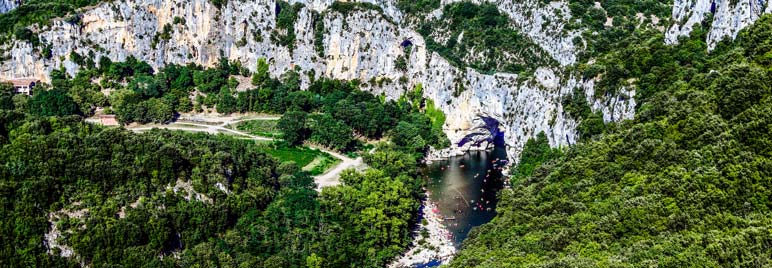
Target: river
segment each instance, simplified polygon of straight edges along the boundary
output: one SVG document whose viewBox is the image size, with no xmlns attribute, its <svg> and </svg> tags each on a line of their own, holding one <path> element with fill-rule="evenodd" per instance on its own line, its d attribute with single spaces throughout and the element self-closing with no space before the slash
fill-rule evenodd
<svg viewBox="0 0 772 268">
<path fill-rule="evenodd" d="M 405 253 L 386 266 L 392 268 L 399 268 L 408 267 L 415 268 L 436 267 L 451 260 L 472 228 L 488 222 L 495 216 L 495 210 L 497 202 L 496 195 L 503 186 L 501 169 L 506 163 L 506 153 L 502 146 L 490 151 L 472 151 L 460 156 L 452 157 L 446 160 L 436 161 L 425 167 L 422 173 L 427 182 L 426 187 L 428 199 L 423 201 L 419 213 L 420 223 L 414 233 L 414 241 Z"/>
<path fill-rule="evenodd" d="M 471 151 L 461 156 L 452 157 L 446 160 L 437 161 L 428 166 L 425 173 L 427 177 L 427 189 L 430 193 L 431 201 L 437 205 L 437 212 L 445 219 L 443 223 L 453 235 L 452 240 L 457 249 L 473 227 L 489 222 L 496 215 L 495 210 L 497 202 L 496 194 L 503 187 L 502 175 L 500 170 L 506 162 L 506 153 L 503 147 L 496 147 L 493 151 Z"/>
</svg>

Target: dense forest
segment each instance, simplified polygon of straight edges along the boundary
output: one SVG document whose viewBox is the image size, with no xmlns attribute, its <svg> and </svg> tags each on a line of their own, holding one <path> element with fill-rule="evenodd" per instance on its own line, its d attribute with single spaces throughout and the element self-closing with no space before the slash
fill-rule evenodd
<svg viewBox="0 0 772 268">
<path fill-rule="evenodd" d="M 37 116 L 94 115 L 98 108 L 106 108 L 105 113 L 114 113 L 121 124 L 138 123 L 170 123 L 181 113 L 210 111 L 222 114 L 253 112 L 284 115 L 278 126 L 285 133 L 284 139 L 291 144 L 296 145 L 306 141 L 338 151 L 355 151 L 362 146 L 359 137 L 376 140 L 390 135 L 398 145 L 420 154 L 430 145 L 440 149 L 450 145 L 442 130 L 445 115 L 424 98 L 420 84 L 399 100 L 387 100 L 382 96 L 359 90 L 360 81 L 346 81 L 321 78 L 313 80 L 306 90 L 301 90 L 299 73 L 290 70 L 279 78 L 270 77 L 265 59 L 259 59 L 248 89 L 237 91 L 239 83 L 234 76 L 249 76 L 250 72 L 238 63 L 221 59 L 216 68 L 205 68 L 195 65 L 168 65 L 156 73 L 148 64 L 130 57 L 124 62 L 114 62 L 103 56 L 95 63 L 91 57 L 83 57 L 74 53 L 70 56 L 87 67 L 70 78 L 64 70 L 53 70 L 51 88 L 36 91 L 32 97 L 16 96 L 14 101 L 18 109 L 24 109 Z M 105 97 L 104 91 L 110 92 L 109 97 Z"/>
<path fill-rule="evenodd" d="M 141 108 L 128 109 L 122 105 L 138 105 L 155 100 L 178 103 L 189 93 L 175 94 L 182 88 L 204 90 L 196 77 L 211 72 L 225 72 L 223 68 L 202 70 L 195 67 L 170 66 L 155 75 L 143 62 L 131 61 L 104 64 L 106 72 L 94 67 L 71 79 L 62 72 L 55 72 L 50 90 L 39 90 L 32 97 L 14 95 L 10 84 L 0 84 L 0 144 L 1 234 L 5 238 L 0 255 L 0 266 L 23 267 L 132 265 L 142 262 L 145 266 L 256 267 L 381 267 L 408 245 L 422 192 L 416 164 L 428 145 L 448 141 L 433 121 L 445 119 L 422 97 L 419 85 L 413 93 L 397 101 L 388 101 L 356 89 L 357 81 L 317 80 L 305 91 L 286 92 L 291 83 L 269 78 L 259 69 L 252 81 L 262 89 L 243 92 L 260 100 L 232 97 L 265 112 L 285 112 L 278 125 L 288 143 L 299 144 L 305 139 L 337 150 L 357 151 L 364 138 L 389 140 L 372 153 L 365 153 L 365 162 L 373 168 L 361 173 L 350 171 L 341 175 L 342 186 L 328 187 L 318 194 L 311 176 L 292 162 L 281 163 L 266 153 L 266 146 L 224 135 L 217 136 L 156 130 L 137 135 L 122 128 L 105 128 L 83 122 L 83 117 L 101 105 L 112 107 L 123 123 Z M 95 73 L 103 76 L 102 83 L 124 83 L 110 98 L 91 103 L 82 96 L 100 96 L 101 85 L 87 83 Z M 167 116 L 173 116 L 177 108 L 170 108 Z M 211 85 L 223 91 L 227 85 Z"/>
<path fill-rule="evenodd" d="M 308 97 L 300 103 L 293 103 L 279 121 L 278 126 L 285 134 L 284 139 L 290 143 L 297 144 L 307 140 L 336 150 L 345 151 L 357 150 L 360 140 L 355 138 L 380 139 L 385 135 L 389 136 L 394 143 L 405 151 L 411 152 L 420 157 L 429 146 L 444 148 L 451 144 L 442 130 L 444 115 L 422 96 L 420 83 L 415 89 L 396 101 L 376 97 L 368 92 L 357 90 L 357 81 L 353 83 L 337 80 L 319 79 L 304 92 Z"/>
<path fill-rule="evenodd" d="M 496 219 L 473 232 L 451 267 L 637 267 L 648 266 L 671 267 L 762 267 L 772 265 L 772 203 L 769 198 L 772 187 L 772 90 L 769 82 L 772 77 L 772 16 L 767 15 L 740 33 L 734 42 L 724 41 L 712 53 L 707 53 L 704 32 L 699 30 L 676 46 L 665 46 L 661 35 L 631 42 L 632 46 L 604 58 L 600 64 L 621 66 L 625 72 L 618 77 L 603 77 L 618 80 L 637 78 L 639 108 L 634 120 L 607 125 L 600 133 L 583 137 L 584 142 L 563 149 L 550 149 L 543 136 L 527 143 L 519 165 L 513 168 L 513 188 L 502 192 Z"/>
<path fill-rule="evenodd" d="M 272 78 L 267 60 L 259 59 L 254 72 L 237 61 L 220 60 L 215 67 L 171 64 L 158 69 L 129 55 L 124 62 L 72 52 L 67 58 L 81 68 L 72 78 L 63 68 L 51 72 L 51 84 L 38 86 L 32 96 L 15 94 L 11 84 L 0 85 L 0 267 L 263 267 L 383 267 L 409 246 L 425 184 L 417 167 L 428 148 L 450 145 L 442 130 L 444 115 L 416 84 L 396 101 L 359 90 L 367 82 L 327 79 L 295 69 Z M 705 41 L 709 25 L 699 25 L 676 45 L 666 45 L 661 27 L 671 25 L 672 1 L 608 1 L 568 0 L 569 18 L 558 34 L 576 30 L 577 63 L 565 67 L 562 73 L 595 80 L 596 95 L 631 98 L 618 92 L 623 87 L 635 88 L 636 112 L 633 120 L 605 123 L 601 112 L 593 112 L 582 89 L 562 97 L 563 112 L 578 122 L 579 143 L 552 149 L 544 132 L 530 139 L 510 173 L 511 187 L 500 192 L 496 218 L 474 229 L 449 267 L 772 267 L 772 15 L 767 15 L 709 52 Z M 405 16 L 398 25 L 412 28 L 425 38 L 426 47 L 460 68 L 470 67 L 484 73 L 507 72 L 528 76 L 538 67 L 558 65 L 545 51 L 513 26 L 512 19 L 493 3 L 396 0 L 396 6 Z M 295 162 L 282 162 L 271 155 L 272 146 L 230 136 L 154 130 L 139 134 L 120 127 L 101 127 L 83 120 L 98 113 L 115 114 L 121 124 L 168 123 L 189 112 L 281 114 L 274 127 L 288 146 L 311 145 L 362 157 L 370 168 L 361 172 L 350 170 L 341 174 L 342 185 L 317 190 L 311 174 Z M 51 49 L 29 26 L 60 18 L 71 24 L 81 24 L 80 8 L 96 4 L 102 0 L 31 0 L 0 16 L 0 45 L 15 39 L 30 41 L 35 55 L 51 60 Z M 300 16 L 312 16 L 314 54 L 324 58 L 324 13 L 299 14 L 304 4 L 278 1 L 270 41 L 296 52 L 295 24 Z M 327 10 L 343 14 L 362 9 L 384 11 L 376 4 L 333 2 Z M 406 44 L 394 66 L 406 72 L 412 44 Z M 171 25 L 163 25 L 153 38 L 153 44 L 170 39 Z M 543 29 L 563 20 L 564 13 L 545 19 Z M 228 0 L 209 0 L 218 9 Z M 458 84 L 454 97 L 465 89 Z"/>
</svg>

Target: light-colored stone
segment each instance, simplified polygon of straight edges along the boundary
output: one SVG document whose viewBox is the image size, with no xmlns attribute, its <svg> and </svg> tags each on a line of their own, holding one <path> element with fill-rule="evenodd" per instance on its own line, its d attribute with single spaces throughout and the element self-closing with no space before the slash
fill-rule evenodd
<svg viewBox="0 0 772 268">
<path fill-rule="evenodd" d="M 525 0 L 521 1 L 501 0 L 470 0 L 475 3 L 489 2 L 495 4 L 499 10 L 510 17 L 513 27 L 528 36 L 531 40 L 542 48 L 558 62 L 562 65 L 567 65 L 575 63 L 577 49 L 573 43 L 573 39 L 581 34 L 580 30 L 569 30 L 565 28 L 572 16 L 568 5 L 568 1 L 551 1 L 547 2 L 539 0 Z M 469 0 L 441 0 L 442 6 L 455 2 L 467 1 Z"/>
<path fill-rule="evenodd" d="M 730 0 L 675 0 L 673 7 L 672 17 L 675 23 L 671 26 L 666 34 L 666 41 L 669 45 L 677 43 L 678 37 L 689 35 L 694 28 L 699 26 L 711 13 L 711 7 L 714 6 L 711 24 L 706 41 L 708 44 L 709 49 L 714 49 L 718 42 L 728 37 L 732 39 L 736 37 L 739 31 L 755 22 L 762 14 L 772 12 L 772 5 L 770 5 L 763 0 L 737 0 L 736 4 L 732 5 Z"/>
<path fill-rule="evenodd" d="M 616 96 L 594 96 L 593 81 L 585 81 L 558 67 L 540 67 L 529 78 L 507 73 L 483 74 L 470 68 L 462 69 L 455 67 L 436 53 L 428 51 L 423 37 L 408 26 L 395 25 L 402 17 L 392 1 L 374 1 L 385 11 L 355 10 L 345 15 L 326 9 L 332 1 L 308 1 L 300 11 L 294 28 L 297 39 L 294 50 L 271 43 L 270 36 L 275 29 L 274 1 L 229 1 L 225 7 L 218 9 L 205 0 L 131 0 L 101 4 L 82 11 L 82 25 L 71 25 L 59 19 L 37 31 L 43 43 L 51 45 L 53 57 L 44 60 L 27 42 L 14 41 L 5 54 L 9 59 L 0 64 L 0 78 L 33 77 L 48 81 L 51 70 L 63 67 L 72 75 L 80 68 L 68 59 L 72 50 L 82 55 L 106 56 L 115 61 L 122 61 L 131 56 L 146 61 L 156 69 L 170 63 L 185 64 L 191 62 L 210 67 L 215 66 L 220 56 L 239 61 L 253 71 L 259 57 L 269 58 L 271 75 L 276 77 L 291 69 L 299 69 L 300 73 L 339 79 L 359 79 L 364 82 L 363 89 L 395 100 L 419 83 L 423 85 L 425 97 L 431 99 L 446 115 L 445 132 L 454 144 L 470 133 L 480 132 L 481 117 L 491 117 L 501 122 L 509 157 L 516 161 L 526 140 L 544 130 L 552 146 L 558 146 L 577 142 L 576 122 L 564 114 L 561 101 L 576 88 L 585 90 L 594 110 L 603 111 L 605 120 L 619 120 L 632 117 L 635 107 L 633 98 L 620 99 Z M 569 64 L 575 61 L 575 49 L 570 41 L 576 33 L 569 31 L 563 35 L 563 22 L 571 17 L 566 2 L 545 2 L 530 0 L 522 3 L 493 2 L 512 19 L 513 27 L 522 31 L 562 64 Z M 314 45 L 314 12 L 324 14 L 324 57 L 319 57 Z M 398 70 L 395 65 L 396 58 L 405 54 L 400 42 L 411 39 L 413 46 L 406 71 Z M 153 37 L 168 24 L 172 25 L 171 39 L 153 44 Z M 431 152 L 430 157 L 462 153 L 466 149 L 486 149 L 456 146 L 441 152 Z M 551 18 L 548 29 L 543 27 L 539 20 Z M 173 24 L 174 17 L 184 18 L 184 24 Z M 304 86 L 309 84 L 308 75 L 301 75 Z M 409 83 L 403 84 L 398 82 L 404 76 Z M 454 95 L 458 86 L 466 89 Z M 257 42 L 253 34 L 261 36 L 262 40 Z M 243 46 L 238 46 L 239 40 L 247 40 Z"/>
<path fill-rule="evenodd" d="M 0 0 L 0 14 L 6 13 L 14 9 L 20 5 L 22 1 L 18 0 Z"/>
</svg>

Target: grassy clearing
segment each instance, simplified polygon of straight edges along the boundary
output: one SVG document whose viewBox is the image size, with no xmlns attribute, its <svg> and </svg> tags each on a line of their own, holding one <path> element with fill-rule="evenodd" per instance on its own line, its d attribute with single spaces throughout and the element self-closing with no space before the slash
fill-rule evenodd
<svg viewBox="0 0 772 268">
<path fill-rule="evenodd" d="M 278 120 L 270 119 L 259 119 L 257 120 L 243 121 L 236 124 L 235 129 L 254 135 L 259 136 L 277 138 L 281 138 L 281 133 L 277 127 Z M 233 124 L 228 126 L 231 128 L 234 128 Z"/>
<path fill-rule="evenodd" d="M 283 162 L 293 161 L 300 167 L 302 167 L 313 175 L 317 175 L 322 173 L 339 161 L 338 159 L 326 153 L 319 150 L 306 147 L 291 147 L 283 142 L 274 142 L 266 147 L 266 152 Z M 319 169 L 321 170 L 314 171 L 314 169 Z M 313 162 L 315 162 L 313 165 L 309 165 Z M 318 172 L 318 174 L 314 174 L 314 172 Z"/>
<path fill-rule="evenodd" d="M 317 156 L 312 162 L 307 165 L 303 167 L 303 170 L 309 172 L 310 175 L 318 175 L 322 174 L 342 161 L 326 153 L 323 152 Z"/>
<path fill-rule="evenodd" d="M 242 136 L 236 135 L 235 135 L 232 133 L 224 133 L 222 134 L 227 135 L 237 138 L 235 139 L 246 140 L 250 140 L 254 142 L 255 144 L 260 145 L 273 146 L 271 145 L 275 142 L 274 141 L 268 140 L 258 140 Z"/>
</svg>

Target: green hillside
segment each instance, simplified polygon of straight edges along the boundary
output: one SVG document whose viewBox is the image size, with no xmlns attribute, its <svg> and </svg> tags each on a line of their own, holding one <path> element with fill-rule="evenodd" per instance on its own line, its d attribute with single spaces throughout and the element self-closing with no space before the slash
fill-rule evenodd
<svg viewBox="0 0 772 268">
<path fill-rule="evenodd" d="M 696 35 L 677 46 L 665 46 L 661 36 L 656 36 L 607 58 L 605 63 L 619 64 L 634 74 L 641 98 L 635 119 L 607 126 L 605 133 L 591 137 L 584 137 L 587 141 L 562 149 L 563 156 L 536 146 L 529 146 L 523 154 L 522 163 L 544 162 L 536 169 L 525 169 L 529 174 L 514 177 L 512 189 L 503 191 L 496 219 L 473 232 L 450 267 L 764 267 L 772 265 L 772 121 L 771 81 L 772 75 L 772 16 L 767 15 L 740 33 L 736 41 L 722 43 L 715 51 L 707 54 L 703 36 Z M 632 68 L 641 63 L 641 69 Z"/>
</svg>

